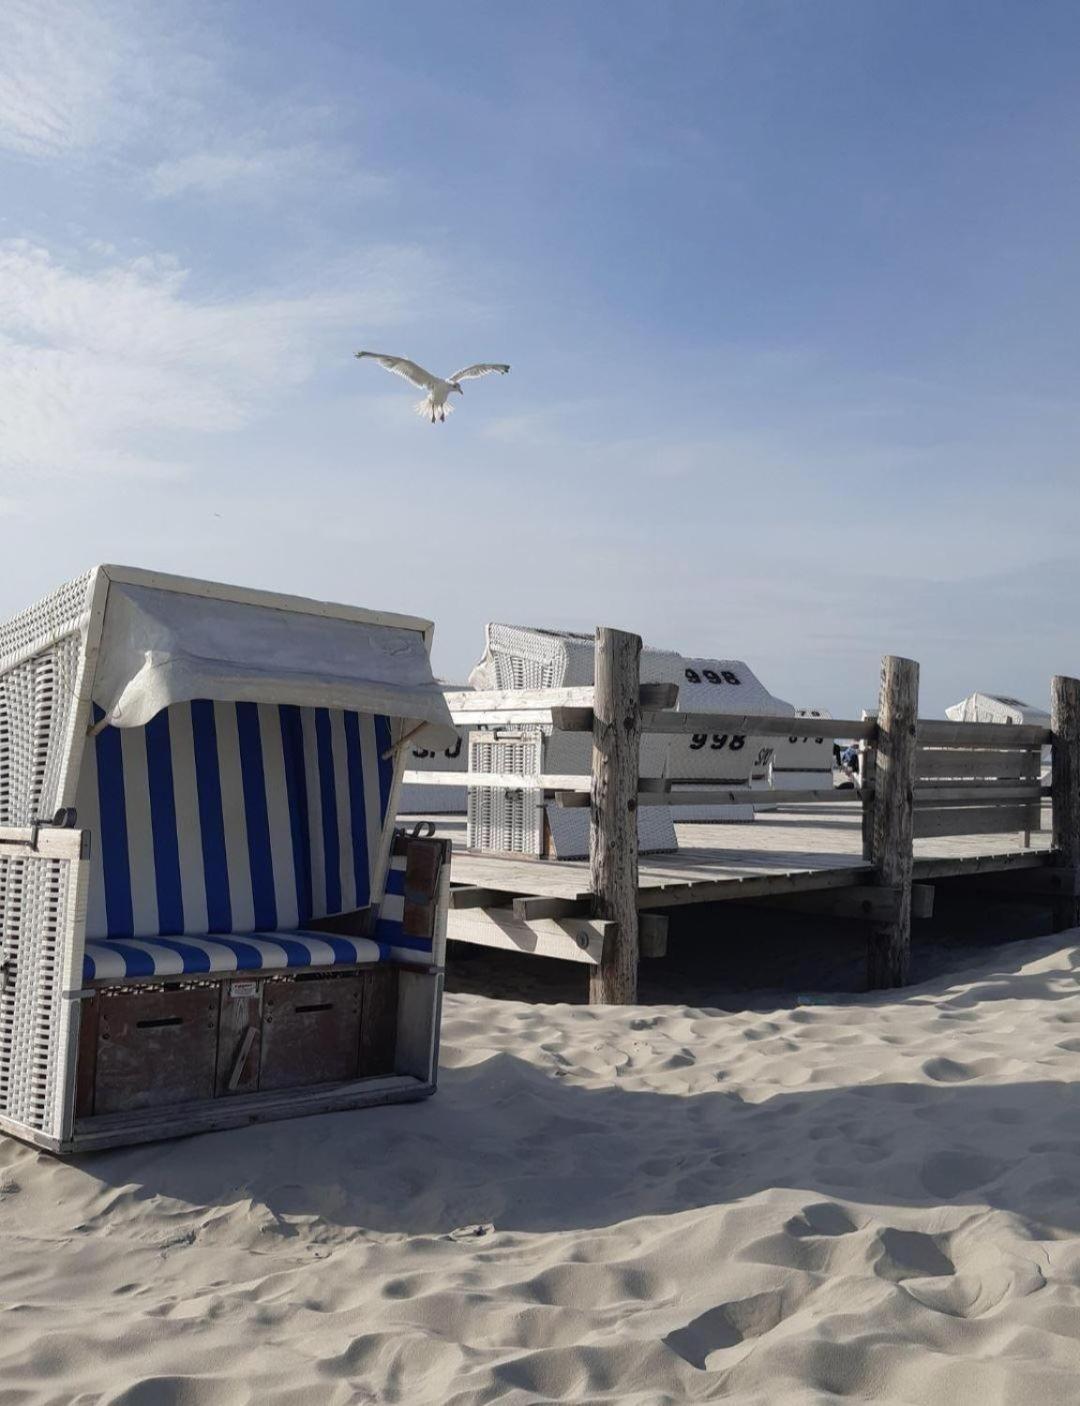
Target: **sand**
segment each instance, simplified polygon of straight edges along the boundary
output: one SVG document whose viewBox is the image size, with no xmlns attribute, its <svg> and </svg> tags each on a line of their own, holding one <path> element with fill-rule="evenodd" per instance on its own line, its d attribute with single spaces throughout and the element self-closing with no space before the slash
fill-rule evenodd
<svg viewBox="0 0 1080 1406">
<path fill-rule="evenodd" d="M 970 966 L 892 997 L 859 996 L 731 1014 L 673 1005 L 598 1010 L 451 994 L 446 1002 L 442 1088 L 425 1104 L 307 1119 L 101 1155 L 67 1165 L 0 1138 L 0 1403 L 315 1403 L 734 1402 L 1075 1403 L 1080 1396 L 1080 952 L 1074 934 L 985 950 Z"/>
</svg>

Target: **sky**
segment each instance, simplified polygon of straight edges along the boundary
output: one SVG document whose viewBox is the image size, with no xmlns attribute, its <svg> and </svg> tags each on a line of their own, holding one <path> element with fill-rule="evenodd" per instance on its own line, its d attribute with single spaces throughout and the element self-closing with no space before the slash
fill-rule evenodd
<svg viewBox="0 0 1080 1406">
<path fill-rule="evenodd" d="M 746 661 L 775 695 L 846 717 L 874 704 L 883 652 L 919 659 L 926 716 L 978 688 L 1046 703 L 1051 673 L 1078 673 L 1080 275 L 1080 7 L 1072 0 L 749 0 L 410 4 L 87 0 L 6 0 L 0 11 L 0 615 L 8 615 L 98 561 L 115 561 L 432 617 L 437 672 L 458 681 L 481 655 L 487 619 L 579 630 L 615 624 L 660 647 Z M 477 359 L 511 362 L 511 375 L 469 382 L 445 426 L 414 417 L 415 389 L 351 354 L 360 346 L 411 357 L 444 374 Z"/>
</svg>

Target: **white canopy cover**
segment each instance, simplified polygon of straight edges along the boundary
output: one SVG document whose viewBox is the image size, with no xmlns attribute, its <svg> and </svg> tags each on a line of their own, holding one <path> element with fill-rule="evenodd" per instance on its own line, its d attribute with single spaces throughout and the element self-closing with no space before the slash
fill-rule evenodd
<svg viewBox="0 0 1080 1406">
<path fill-rule="evenodd" d="M 433 748 L 453 747 L 456 736 L 443 695 L 432 674 L 424 635 L 420 629 L 179 591 L 111 580 L 93 694 L 111 724 L 122 728 L 143 726 L 170 704 L 202 699 L 330 707 L 390 716 L 426 726 L 417 734 L 417 743 Z"/>
<path fill-rule="evenodd" d="M 946 708 L 946 715 L 950 720 L 964 722 L 997 722 L 1007 724 L 1019 724 L 1028 723 L 1049 727 L 1050 716 L 1047 711 L 1010 696 L 974 692 L 960 702 Z"/>
</svg>

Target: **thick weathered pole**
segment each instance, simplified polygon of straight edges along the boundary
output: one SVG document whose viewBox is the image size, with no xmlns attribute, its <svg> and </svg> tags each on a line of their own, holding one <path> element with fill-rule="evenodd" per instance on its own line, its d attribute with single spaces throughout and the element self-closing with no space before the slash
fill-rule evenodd
<svg viewBox="0 0 1080 1406">
<path fill-rule="evenodd" d="M 627 1004 L 636 1000 L 639 946 L 637 909 L 638 867 L 637 802 L 639 783 L 640 709 L 639 696 L 641 639 L 636 635 L 600 626 L 595 635 L 594 713 L 590 821 L 590 884 L 595 917 L 613 920 L 618 926 L 606 938 L 600 964 L 590 970 L 590 1004 Z"/>
<path fill-rule="evenodd" d="M 895 887 L 900 893 L 895 918 L 872 927 L 868 947 L 868 985 L 870 990 L 903 985 L 907 982 L 910 956 L 911 889 L 913 865 L 913 816 L 919 677 L 919 666 L 915 661 L 887 655 L 882 661 L 873 808 L 873 858 L 877 884 Z"/>
<path fill-rule="evenodd" d="M 1067 868 L 1074 877 L 1080 867 L 1080 681 L 1074 678 L 1054 676 L 1051 687 L 1052 768 L 1052 841 L 1056 866 Z M 1080 925 L 1080 899 L 1075 895 L 1076 880 L 1070 876 L 1067 894 L 1055 903 L 1055 930 L 1062 931 Z"/>
</svg>

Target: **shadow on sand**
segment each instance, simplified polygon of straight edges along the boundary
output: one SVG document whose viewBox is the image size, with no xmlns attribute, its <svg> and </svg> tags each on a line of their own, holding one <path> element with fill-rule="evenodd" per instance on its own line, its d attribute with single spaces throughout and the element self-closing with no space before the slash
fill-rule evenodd
<svg viewBox="0 0 1080 1406">
<path fill-rule="evenodd" d="M 716 1089 L 682 1095 L 576 1083 L 574 1067 L 547 1070 L 506 1053 L 442 1073 L 439 1093 L 426 1103 L 298 1120 L 83 1158 L 84 1173 L 136 1200 L 164 1196 L 206 1210 L 250 1197 L 281 1218 L 318 1217 L 344 1231 L 440 1235 L 469 1222 L 492 1222 L 501 1232 L 578 1230 L 738 1201 L 770 1188 L 797 1188 L 821 1198 L 910 1207 L 981 1202 L 1018 1215 L 1039 1238 L 1080 1230 L 1080 1085 L 1066 1080 L 984 1084 L 973 1080 L 1006 1071 L 1007 1051 L 971 1040 L 981 1003 L 1009 999 L 1023 1022 L 1026 1001 L 1038 1001 L 1057 1069 L 1080 1049 L 1080 1009 L 1070 971 L 1012 974 L 994 967 L 994 973 L 950 994 L 914 989 L 902 1001 L 935 1005 L 943 1036 L 939 1053 L 912 1055 L 912 1081 L 859 1083 L 859 1045 L 836 1039 L 827 1072 L 819 1044 L 815 1063 L 826 1087 L 804 1085 L 752 1104 L 725 1089 L 722 1069 L 715 1072 Z M 617 1043 L 652 1020 L 635 1007 L 620 1026 L 606 1017 L 604 1040 Z M 830 1013 L 810 1007 L 792 1013 L 791 1021 L 822 1022 Z M 868 1015 L 896 1001 L 862 996 L 856 1002 Z M 1071 996 L 1070 1004 L 1055 1016 L 1053 1005 Z"/>
</svg>

